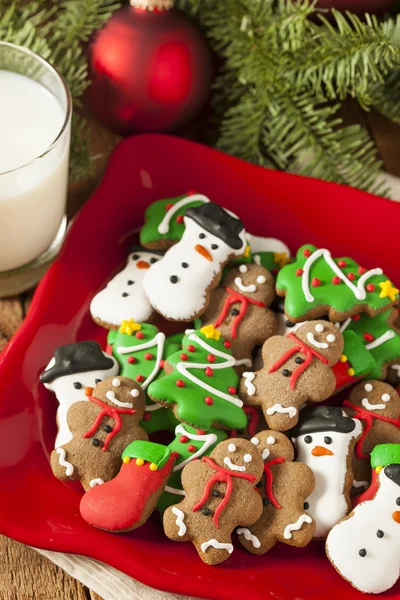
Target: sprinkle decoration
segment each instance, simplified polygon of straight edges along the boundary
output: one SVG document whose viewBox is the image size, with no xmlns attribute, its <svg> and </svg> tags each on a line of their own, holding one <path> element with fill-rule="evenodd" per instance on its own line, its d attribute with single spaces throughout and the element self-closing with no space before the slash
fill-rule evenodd
<svg viewBox="0 0 400 600">
<path fill-rule="evenodd" d="M 196 447 L 194 445 L 190 444 L 187 448 L 188 452 L 191 452 L 192 453 L 196 451 Z"/>
<path fill-rule="evenodd" d="M 187 443 L 189 439 L 187 436 L 183 435 L 181 437 L 180 435 L 179 441 L 182 443 Z"/>
<path fill-rule="evenodd" d="M 143 332 L 139 331 L 138 331 L 135 336 L 138 339 L 144 339 L 144 335 Z"/>
<path fill-rule="evenodd" d="M 297 272 L 295 272 L 297 277 L 298 277 L 302 276 L 304 272 L 302 268 L 301 270 L 300 268 L 295 271 Z"/>
<path fill-rule="evenodd" d="M 183 224 L 184 220 L 183 216 L 182 215 L 178 215 L 176 218 L 176 223 L 181 224 Z"/>
<path fill-rule="evenodd" d="M 213 405 L 214 401 L 213 400 L 210 396 L 206 396 L 204 400 L 205 403 L 210 406 Z"/>
<path fill-rule="evenodd" d="M 192 345 L 188 345 L 187 349 L 188 349 L 189 352 L 195 352 L 195 347 Z"/>
<path fill-rule="evenodd" d="M 181 388 L 185 387 L 185 384 L 183 380 L 177 380 L 176 382 L 176 386 Z"/>
<path fill-rule="evenodd" d="M 209 367 L 208 366 L 205 370 L 205 372 L 206 376 L 211 377 L 213 376 L 213 370 Z"/>
<path fill-rule="evenodd" d="M 226 340 L 224 343 L 224 347 L 228 349 L 230 348 L 232 344 L 231 343 L 229 340 Z"/>
<path fill-rule="evenodd" d="M 216 359 L 215 355 L 211 354 L 208 354 L 207 357 L 207 361 L 213 363 L 214 363 Z"/>
<path fill-rule="evenodd" d="M 369 283 L 368 285 L 367 283 L 366 290 L 369 292 L 374 292 L 375 290 L 375 285 L 371 283 Z"/>
<path fill-rule="evenodd" d="M 139 383 L 141 383 L 145 381 L 145 377 L 142 375 L 140 374 L 136 376 L 136 381 Z"/>
<path fill-rule="evenodd" d="M 184 353 L 183 352 L 180 356 L 180 359 L 184 361 L 188 360 L 188 355 Z"/>
<path fill-rule="evenodd" d="M 147 360 L 151 360 L 155 358 L 154 357 L 153 354 L 149 353 L 145 353 L 144 357 L 146 361 Z"/>
<path fill-rule="evenodd" d="M 339 285 L 341 282 L 341 281 L 340 277 L 336 276 L 335 275 L 332 279 L 332 283 L 335 285 Z"/>
<path fill-rule="evenodd" d="M 136 364 L 137 360 L 135 357 L 131 356 L 130 355 L 127 359 L 127 362 L 130 364 Z"/>
<path fill-rule="evenodd" d="M 311 280 L 311 286 L 313 287 L 317 287 L 321 286 L 321 280 L 319 278 L 315 277 Z"/>
</svg>

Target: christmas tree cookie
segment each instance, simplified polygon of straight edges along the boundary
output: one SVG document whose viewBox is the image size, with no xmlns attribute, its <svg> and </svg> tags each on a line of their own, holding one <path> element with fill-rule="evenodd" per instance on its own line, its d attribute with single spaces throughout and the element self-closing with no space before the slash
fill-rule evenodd
<svg viewBox="0 0 400 600">
<path fill-rule="evenodd" d="M 221 337 L 220 332 L 211 325 L 198 330 L 188 330 L 183 340 L 181 351 L 169 356 L 164 366 L 167 376 L 150 384 L 148 392 L 151 399 L 167 407 L 172 407 L 176 416 L 179 420 L 195 427 L 207 430 L 212 426 L 229 429 L 243 429 L 247 423 L 246 415 L 243 409 L 243 402 L 236 396 L 239 378 L 234 368 L 238 363 L 232 355 L 230 348 L 231 343 Z"/>
<path fill-rule="evenodd" d="M 283 242 L 277 239 L 260 237 L 248 234 L 247 237 L 250 244 L 252 259 L 255 263 L 262 266 L 271 272 L 272 275 L 276 276 L 280 269 L 290 262 L 290 250 Z"/>
<path fill-rule="evenodd" d="M 162 513 L 170 506 L 180 501 L 184 495 L 181 482 L 181 476 L 183 468 L 190 462 L 197 459 L 201 459 L 204 456 L 209 456 L 217 444 L 227 438 L 227 434 L 224 430 L 211 428 L 207 431 L 196 429 L 183 424 L 178 424 L 175 430 L 175 439 L 170 443 L 168 447 L 170 451 L 177 454 L 177 460 L 172 473 L 168 480 L 168 484 L 157 505 L 159 511 Z"/>
<path fill-rule="evenodd" d="M 319 249 L 312 245 L 308 244 L 301 247 L 298 251 L 294 262 L 283 267 L 277 276 L 277 291 L 278 295 L 285 298 L 285 313 L 290 321 L 295 322 L 318 318 L 327 314 L 332 322 L 341 322 L 354 315 L 363 312 L 373 316 L 398 303 L 399 299 L 399 291 L 379 267 L 368 270 L 348 257 L 333 259 L 329 250 Z"/>
<path fill-rule="evenodd" d="M 108 344 L 112 346 L 112 353 L 120 366 L 120 374 L 136 381 L 146 391 L 151 382 L 159 379 L 165 375 L 163 368 L 165 359 L 171 354 L 176 353 L 181 347 L 182 334 L 178 334 L 168 337 L 158 330 L 156 326 L 146 323 L 136 323 L 133 319 L 129 321 L 124 321 L 118 331 L 110 331 L 108 338 Z M 142 425 L 148 434 L 163 430 L 173 430 L 177 422 L 172 412 L 149 399 L 146 393 L 147 406 Z"/>
<path fill-rule="evenodd" d="M 145 223 L 140 233 L 140 243 L 145 247 L 151 249 L 166 250 L 181 239 L 185 228 L 184 222 L 183 218 L 188 208 L 194 208 L 211 201 L 204 195 L 193 192 L 189 192 L 188 194 L 176 197 L 159 200 L 149 205 L 144 215 Z"/>
</svg>

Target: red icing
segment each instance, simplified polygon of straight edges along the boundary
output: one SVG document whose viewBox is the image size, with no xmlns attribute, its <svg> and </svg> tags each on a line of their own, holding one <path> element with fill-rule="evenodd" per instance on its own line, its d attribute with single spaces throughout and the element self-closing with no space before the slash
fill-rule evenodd
<svg viewBox="0 0 400 600">
<path fill-rule="evenodd" d="M 272 373 L 276 371 L 295 354 L 299 352 L 305 355 L 306 357 L 305 361 L 294 370 L 290 378 L 290 389 L 294 390 L 298 379 L 310 365 L 313 357 L 317 358 L 324 364 L 328 364 L 328 359 L 323 356 L 300 340 L 293 333 L 289 333 L 286 337 L 287 337 L 296 343 L 296 345 L 283 354 L 281 358 L 270 368 L 269 373 Z"/>
<path fill-rule="evenodd" d="M 216 528 L 219 528 L 219 517 L 228 503 L 232 493 L 233 487 L 233 477 L 245 479 L 254 485 L 256 479 L 254 475 L 232 471 L 223 468 L 218 465 L 209 457 L 203 457 L 202 461 L 209 465 L 215 472 L 208 481 L 204 489 L 203 495 L 197 504 L 193 507 L 193 512 L 198 511 L 206 502 L 211 492 L 212 487 L 215 483 L 222 482 L 226 482 L 226 489 L 225 494 L 214 513 L 213 521 Z"/>
<path fill-rule="evenodd" d="M 367 270 L 367 269 L 361 266 L 358 269 L 358 273 L 361 275 L 365 274 Z"/>
<path fill-rule="evenodd" d="M 179 441 L 182 443 L 187 443 L 189 439 L 187 436 L 183 435 L 181 437 L 180 435 Z"/>
<path fill-rule="evenodd" d="M 285 457 L 278 457 L 264 464 L 264 471 L 266 479 L 266 486 L 265 490 L 268 498 L 273 505 L 278 509 L 282 508 L 275 497 L 273 491 L 273 474 L 271 470 L 271 466 L 285 462 Z"/>
<path fill-rule="evenodd" d="M 161 369 L 164 368 L 165 360 L 161 359 L 163 360 L 160 360 L 159 365 Z"/>
<path fill-rule="evenodd" d="M 176 218 L 176 221 L 178 224 L 182 224 L 184 221 L 184 219 L 182 215 L 178 215 Z"/>
<path fill-rule="evenodd" d="M 149 353 L 145 353 L 144 357 L 146 361 L 147 360 L 152 360 L 154 358 L 153 354 Z"/>
<path fill-rule="evenodd" d="M 197 435 L 205 435 L 206 431 L 201 429 L 197 429 L 196 432 Z"/>
<path fill-rule="evenodd" d="M 353 321 L 358 321 L 360 320 L 360 316 L 358 313 L 356 316 L 355 314 L 352 318 Z"/>
<path fill-rule="evenodd" d="M 190 352 L 195 352 L 195 347 L 192 345 L 188 345 L 187 350 Z"/>
<path fill-rule="evenodd" d="M 341 281 L 340 277 L 336 276 L 335 275 L 332 279 L 332 283 L 335 285 L 339 285 L 341 282 Z"/>
<path fill-rule="evenodd" d="M 145 381 L 145 377 L 142 375 L 140 374 L 136 376 L 136 381 L 140 383 L 144 382 Z"/>
<path fill-rule="evenodd" d="M 343 260 L 339 260 L 337 264 L 340 268 L 343 268 L 347 266 L 347 262 Z"/>
<path fill-rule="evenodd" d="M 231 342 L 228 340 L 227 339 L 224 343 L 224 347 L 229 349 L 231 346 Z"/>
<path fill-rule="evenodd" d="M 239 303 L 240 305 L 239 314 L 232 319 L 231 334 L 232 339 L 236 339 L 237 333 L 237 329 L 242 319 L 246 313 L 247 309 L 249 303 L 266 309 L 266 304 L 260 301 L 254 300 L 228 287 L 225 289 L 229 294 L 225 301 L 220 315 L 214 325 L 216 329 L 223 323 L 227 316 L 230 306 L 235 303 Z"/>
<path fill-rule="evenodd" d="M 369 292 L 374 292 L 375 290 L 375 285 L 371 283 L 370 283 L 366 285 L 366 290 Z"/>
<path fill-rule="evenodd" d="M 185 385 L 184 381 L 180 380 L 177 380 L 176 382 L 176 386 L 181 388 L 185 387 Z"/>
<path fill-rule="evenodd" d="M 309 249 L 306 249 L 303 251 L 303 255 L 308 258 L 311 254 L 311 251 Z"/>
<path fill-rule="evenodd" d="M 295 273 L 297 277 L 302 276 L 304 272 L 303 269 L 298 268 Z"/>
<path fill-rule="evenodd" d="M 205 370 L 205 372 L 206 376 L 211 377 L 213 376 L 213 370 L 209 367 L 208 366 Z"/>
<path fill-rule="evenodd" d="M 372 469 L 372 478 L 370 486 L 362 493 L 358 495 L 352 499 L 352 506 L 354 507 L 363 502 L 366 501 L 372 500 L 376 494 L 378 490 L 379 476 L 375 469 Z"/>
<path fill-rule="evenodd" d="M 253 437 L 256 433 L 257 426 L 260 418 L 259 413 L 256 407 L 254 407 L 244 406 L 243 409 L 248 418 L 248 430 L 251 437 Z"/>
<path fill-rule="evenodd" d="M 184 361 L 188 360 L 188 355 L 184 353 L 183 352 L 180 356 L 180 358 L 183 362 Z"/>
<path fill-rule="evenodd" d="M 165 208 L 165 209 L 167 212 L 172 208 L 173 208 L 174 205 L 170 203 L 168 203 Z"/>
<path fill-rule="evenodd" d="M 365 341 L 370 342 L 374 341 L 375 337 L 375 336 L 371 334 L 366 332 L 365 334 L 364 332 L 364 337 Z"/>
<path fill-rule="evenodd" d="M 195 446 L 191 444 L 191 446 L 190 444 L 187 448 L 188 452 L 192 453 L 196 451 L 196 447 Z"/>
<path fill-rule="evenodd" d="M 235 387 L 230 386 L 229 388 L 228 386 L 228 392 L 233 395 L 236 394 L 236 390 L 237 391 Z"/>
<path fill-rule="evenodd" d="M 211 354 L 208 354 L 207 357 L 207 361 L 213 363 L 214 363 L 216 359 L 215 355 Z"/>
<path fill-rule="evenodd" d="M 130 356 L 127 358 L 127 362 L 130 364 L 134 364 L 138 361 L 137 360 L 135 357 L 131 356 Z"/>
<path fill-rule="evenodd" d="M 144 417 L 143 415 L 143 420 L 148 421 L 150 421 L 152 417 L 152 416 L 151 412 L 145 412 Z"/>
<path fill-rule="evenodd" d="M 213 400 L 210 396 L 206 396 L 204 400 L 205 403 L 210 406 L 213 405 L 214 401 Z"/>
<path fill-rule="evenodd" d="M 138 339 L 144 339 L 144 335 L 143 332 L 139 331 L 135 334 L 135 337 Z"/>
<path fill-rule="evenodd" d="M 103 418 L 107 416 L 111 417 L 115 421 L 115 425 L 111 432 L 108 433 L 103 444 L 102 451 L 106 451 L 111 440 L 115 437 L 122 427 L 121 414 L 127 414 L 134 415 L 137 411 L 133 409 L 123 409 L 110 406 L 94 396 L 88 396 L 88 400 L 98 405 L 101 409 L 97 416 L 92 426 L 83 436 L 83 438 L 88 438 L 95 434 L 98 429 Z"/>
<path fill-rule="evenodd" d="M 355 275 L 353 272 L 349 272 L 347 275 L 347 276 L 350 281 L 354 281 L 356 276 Z"/>
<path fill-rule="evenodd" d="M 321 284 L 321 280 L 318 278 L 314 277 L 311 281 L 311 286 L 314 287 L 319 287 Z"/>
</svg>

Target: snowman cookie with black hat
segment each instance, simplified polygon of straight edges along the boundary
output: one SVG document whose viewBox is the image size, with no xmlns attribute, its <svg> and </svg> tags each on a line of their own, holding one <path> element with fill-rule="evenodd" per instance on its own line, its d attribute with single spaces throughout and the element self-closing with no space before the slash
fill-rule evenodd
<svg viewBox="0 0 400 600">
<path fill-rule="evenodd" d="M 359 420 L 348 417 L 340 407 L 320 406 L 314 408 L 301 411 L 298 424 L 290 433 L 292 441 L 297 451 L 297 456 L 296 460 L 309 466 L 315 475 L 315 487 L 313 492 L 306 500 L 304 507 L 316 523 L 314 538 L 319 539 L 324 539 L 332 527 L 341 519 L 347 515 L 351 508 L 350 492 L 353 480 L 352 461 L 355 445 L 362 432 L 362 426 Z"/>
<path fill-rule="evenodd" d="M 84 400 L 90 395 L 97 384 L 107 378 L 119 374 L 119 365 L 114 358 L 103 352 L 99 344 L 95 341 L 84 341 L 62 346 L 56 349 L 52 358 L 45 371 L 41 374 L 40 379 L 47 389 L 55 393 L 59 404 L 56 417 L 58 426 L 58 432 L 55 442 L 55 449 L 69 442 L 73 438 L 67 423 L 67 413 L 70 407 L 76 402 Z"/>
<path fill-rule="evenodd" d="M 224 265 L 233 257 L 240 257 L 245 251 L 247 245 L 244 226 L 241 220 L 215 203 L 210 202 L 196 208 L 187 209 L 184 219 L 185 230 L 181 240 L 167 251 L 163 258 L 156 263 L 146 272 L 143 283 L 146 295 L 155 310 L 169 320 L 180 321 L 190 321 L 203 314 L 209 305 L 211 292 L 219 283 Z"/>
<path fill-rule="evenodd" d="M 147 322 L 153 319 L 154 311 L 144 292 L 143 285 L 143 278 L 150 266 L 157 262 L 163 254 L 162 252 L 150 251 L 136 245 L 131 250 L 125 268 L 112 278 L 105 288 L 95 295 L 91 302 L 90 309 L 92 317 L 97 324 L 110 330 L 117 330 L 123 321 L 133 318 L 137 322 Z"/>
</svg>

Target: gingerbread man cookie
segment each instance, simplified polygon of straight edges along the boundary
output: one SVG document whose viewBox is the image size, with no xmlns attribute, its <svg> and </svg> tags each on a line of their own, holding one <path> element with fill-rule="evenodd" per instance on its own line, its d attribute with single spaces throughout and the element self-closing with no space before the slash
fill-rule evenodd
<svg viewBox="0 0 400 600">
<path fill-rule="evenodd" d="M 148 440 L 147 435 L 139 424 L 145 410 L 145 395 L 138 383 L 123 377 L 114 377 L 97 384 L 87 401 L 74 403 L 68 411 L 67 419 L 72 438 L 69 442 L 55 449 L 51 455 L 51 465 L 54 475 L 61 480 L 80 480 L 85 490 L 108 481 L 117 475 L 120 467 L 120 459 L 122 452 L 131 441 L 138 440 Z"/>
<path fill-rule="evenodd" d="M 172 541 L 192 541 L 202 560 L 208 564 L 215 565 L 225 561 L 233 551 L 232 532 L 237 526 L 250 527 L 260 518 L 263 508 L 262 499 L 255 487 L 262 477 L 263 471 L 263 461 L 261 454 L 251 442 L 241 439 L 231 439 L 220 443 L 213 451 L 210 457 L 205 457 L 200 461 L 190 462 L 182 471 L 182 483 L 186 496 L 182 502 L 168 508 L 164 514 L 164 532 Z"/>
<path fill-rule="evenodd" d="M 262 515 L 256 523 L 248 528 L 238 528 L 239 542 L 251 553 L 260 555 L 266 553 L 278 542 L 298 547 L 304 547 L 312 540 L 315 529 L 315 524 L 311 516 L 307 514 L 304 505 L 306 499 L 313 491 L 315 484 L 315 478 L 311 469 L 306 465 L 299 462 L 292 462 L 294 458 L 294 450 L 292 444 L 284 434 L 271 430 L 267 430 L 259 433 L 250 440 L 260 451 L 264 460 L 264 476 L 258 484 L 264 507 Z"/>
<path fill-rule="evenodd" d="M 244 373 L 240 385 L 240 396 L 245 404 L 262 407 L 268 426 L 279 431 L 285 431 L 295 426 L 298 420 L 298 411 L 303 404 L 320 402 L 330 397 L 335 388 L 336 380 L 331 368 L 340 359 L 343 349 L 343 336 L 332 323 L 324 321 L 311 321 L 303 324 L 297 331 L 286 336 L 274 336 L 266 341 L 262 350 L 264 368 L 255 373 L 249 371 Z"/>
<path fill-rule="evenodd" d="M 262 344 L 277 331 L 276 315 L 268 308 L 275 296 L 274 279 L 269 271 L 256 264 L 243 264 L 229 272 L 219 287 L 212 292 L 210 304 L 202 319 L 204 325 L 211 325 L 220 330 L 223 337 L 232 341 L 231 350 L 236 359 L 246 358 L 251 359 L 254 347 Z"/>
</svg>

